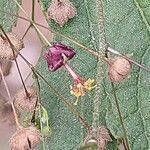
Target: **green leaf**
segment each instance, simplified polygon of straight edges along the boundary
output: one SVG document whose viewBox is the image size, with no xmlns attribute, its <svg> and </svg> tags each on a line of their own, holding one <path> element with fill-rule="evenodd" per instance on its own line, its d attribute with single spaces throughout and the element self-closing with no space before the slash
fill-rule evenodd
<svg viewBox="0 0 150 150">
<path fill-rule="evenodd" d="M 112 0 L 105 0 L 103 1 L 105 16 L 105 26 L 107 41 L 111 47 L 116 49 L 120 52 L 127 54 L 133 53 L 133 59 L 147 66 L 150 66 L 150 32 L 149 28 L 150 18 L 150 14 L 149 10 L 150 4 L 149 0 Z M 120 107 L 123 117 L 129 141 L 130 147 L 133 150 L 146 150 L 150 149 L 150 119 L 149 115 L 150 111 L 150 103 L 149 99 L 150 95 L 150 73 L 147 72 L 133 65 L 133 69 L 129 79 L 124 80 L 123 82 L 115 85 L 116 92 Z M 76 150 L 82 145 L 85 134 L 85 130 L 82 126 L 77 117 L 71 112 L 68 109 L 62 102 L 48 87 L 45 83 L 41 81 L 41 94 L 44 106 L 47 108 L 52 129 L 52 136 L 47 140 L 46 145 L 47 149 L 59 150 L 62 149 L 69 150 L 71 149 Z M 78 15 L 72 19 L 61 29 L 54 21 L 48 21 L 51 28 L 71 37 L 90 48 L 94 49 L 97 51 L 99 43 L 98 16 L 95 10 L 96 3 L 95 0 L 75 0 L 73 2 L 77 9 Z M 117 139 L 124 137 L 119 120 L 119 118 L 115 103 L 111 85 L 107 73 L 107 67 L 105 66 L 104 70 L 105 74 L 101 89 L 100 88 L 102 95 L 99 96 L 101 103 L 99 111 L 100 117 L 100 123 L 103 125 L 107 125 L 112 135 Z M 76 57 L 72 59 L 69 63 L 75 70 L 79 74 L 86 79 L 91 78 L 96 78 L 97 59 L 96 58 L 68 40 L 57 35 L 55 35 L 54 41 L 60 41 L 76 49 L 77 53 Z M 72 79 L 68 75 L 66 71 L 62 68 L 55 72 L 49 72 L 45 61 L 42 56 L 38 63 L 38 69 L 43 75 L 46 80 L 61 94 L 66 98 L 68 102 L 74 104 L 75 98 L 70 94 L 69 87 L 72 83 Z M 91 124 L 93 119 L 93 102 L 95 91 L 88 92 L 78 103 L 77 109 L 84 118 Z M 47 10 L 51 1 L 48 0 L 41 0 L 44 9 Z M 116 146 L 112 146 L 110 141 L 108 149 L 117 150 Z"/>
<path fill-rule="evenodd" d="M 0 13 L 0 23 L 7 32 L 11 31 L 13 26 L 15 26 L 17 19 L 18 18 L 14 17 L 8 15 L 1 12 Z M 16 14 L 18 11 L 19 10 L 17 5 L 16 4 L 13 0 L 0 0 L 0 10 L 3 11 L 12 13 Z"/>
</svg>

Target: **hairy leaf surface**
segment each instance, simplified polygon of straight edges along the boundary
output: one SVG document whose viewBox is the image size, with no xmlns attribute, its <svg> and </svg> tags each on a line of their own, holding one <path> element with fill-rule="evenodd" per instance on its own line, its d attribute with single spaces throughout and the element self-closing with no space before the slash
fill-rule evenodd
<svg viewBox="0 0 150 150">
<path fill-rule="evenodd" d="M 103 1 L 105 20 L 105 25 L 107 40 L 110 46 L 125 54 L 133 54 L 132 58 L 140 63 L 150 66 L 150 29 L 149 22 L 150 24 L 150 2 L 147 0 L 105 0 Z M 150 119 L 149 115 L 150 111 L 150 102 L 149 98 L 150 94 L 150 73 L 147 72 L 133 65 L 133 69 L 129 78 L 118 84 L 115 84 L 115 88 L 120 107 L 124 119 L 131 150 L 146 150 L 150 149 Z M 71 150 L 71 149 L 75 150 L 79 148 L 83 141 L 85 135 L 85 131 L 78 119 L 61 101 L 52 91 L 50 91 L 45 83 L 41 82 L 41 94 L 44 105 L 47 107 L 53 132 L 51 137 L 47 141 L 47 149 L 60 150 L 60 149 Z M 50 20 L 49 24 L 51 28 L 73 38 L 89 48 L 98 51 L 99 39 L 100 38 L 98 28 L 99 21 L 95 9 L 96 4 L 94 0 L 75 0 L 73 2 L 77 9 L 78 15 L 67 23 L 64 27 L 60 28 L 58 24 Z M 107 73 L 107 64 L 104 69 L 104 78 L 101 89 L 100 88 L 102 95 L 99 96 L 101 103 L 99 111 L 100 117 L 100 124 L 105 125 L 108 127 L 112 135 L 117 139 L 122 138 L 123 134 L 119 120 L 119 118 L 115 103 L 111 85 Z M 57 35 L 55 35 L 54 41 L 60 41 L 76 49 L 77 53 L 76 57 L 72 59 L 69 63 L 80 75 L 86 78 L 96 78 L 97 58 L 93 56 L 75 44 L 68 40 Z M 42 55 L 37 67 L 49 83 L 58 90 L 57 91 L 65 97 L 69 103 L 74 103 L 75 99 L 74 97 L 70 95 L 69 88 L 70 84 L 72 84 L 72 79 L 66 72 L 63 67 L 55 72 L 49 72 Z M 79 102 L 77 108 L 81 115 L 91 124 L 93 119 L 92 115 L 93 113 L 93 102 L 95 91 L 93 90 L 92 92 L 88 92 Z M 44 9 L 46 11 L 50 4 L 50 0 L 42 0 L 41 2 Z M 110 144 L 111 150 L 117 150 L 116 146 Z"/>
</svg>

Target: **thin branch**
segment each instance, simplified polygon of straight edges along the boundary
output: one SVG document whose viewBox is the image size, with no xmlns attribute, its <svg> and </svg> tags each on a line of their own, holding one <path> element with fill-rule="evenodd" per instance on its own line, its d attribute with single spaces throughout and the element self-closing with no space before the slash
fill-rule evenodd
<svg viewBox="0 0 150 150">
<path fill-rule="evenodd" d="M 32 0 L 32 20 L 34 23 L 35 15 L 35 0 Z"/>
<path fill-rule="evenodd" d="M 92 49 L 88 48 L 84 45 L 79 42 L 73 38 L 63 34 L 59 32 L 53 30 L 47 27 L 46 27 L 43 25 L 39 23 L 34 22 L 34 24 L 48 30 L 53 33 L 58 35 L 68 40 L 77 45 L 81 48 L 83 48 L 83 50 L 85 50 L 91 54 L 92 55 L 96 57 L 103 57 L 103 56 L 99 54 Z M 120 53 L 115 50 L 113 51 L 109 50 L 113 48 L 107 47 L 110 49 L 107 49 L 108 51 L 112 53 L 120 56 L 125 58 L 126 57 L 126 59 L 139 67 L 149 72 L 150 72 L 150 68 L 145 67 L 144 65 L 140 64 L 132 59 L 128 57 L 123 54 Z M 9 12 L 7 12 L 0 10 L 0 12 L 4 13 L 11 16 L 15 16 L 16 17 L 24 20 L 31 23 L 32 25 L 32 20 L 26 18 Z M 106 59 L 104 58 L 103 58 L 104 60 Z"/>
<path fill-rule="evenodd" d="M 23 40 L 26 35 L 28 32 L 31 26 L 31 24 L 30 24 L 23 35 L 21 39 Z"/>
<path fill-rule="evenodd" d="M 30 97 L 30 95 L 27 90 L 26 86 L 23 79 L 19 66 L 15 55 L 16 48 L 15 47 L 12 43 L 7 35 L 4 30 L 2 26 L 0 24 L 0 28 L 7 40 L 12 50 L 12 51 L 14 58 L 17 69 L 21 80 L 23 86 L 27 97 Z"/>
<path fill-rule="evenodd" d="M 12 101 L 11 98 L 8 86 L 7 85 L 4 75 L 0 64 L 0 73 L 2 77 L 3 82 L 8 96 L 9 100 L 10 103 L 14 114 L 16 124 L 19 129 L 21 126 L 18 120 L 18 118 L 16 110 Z"/>
<path fill-rule="evenodd" d="M 30 22 L 39 33 L 41 36 L 50 47 L 52 45 L 50 43 L 44 35 L 37 26 L 34 22 L 33 20 L 28 19 Z M 24 13 L 28 18 L 29 18 L 27 13 L 24 9 L 17 1 L 18 0 L 13 0 Z"/>
<path fill-rule="evenodd" d="M 35 123 L 35 117 L 36 109 L 39 102 L 40 104 L 40 84 L 39 79 L 37 75 L 34 70 L 31 71 L 33 72 L 37 85 L 38 89 L 37 94 L 38 92 L 38 97 L 35 104 L 35 108 L 32 116 L 31 122 L 34 123 Z"/>
<path fill-rule="evenodd" d="M 83 125 L 87 130 L 90 130 L 90 127 L 86 121 L 79 113 L 70 103 L 68 103 L 66 99 L 60 94 L 59 95 L 59 91 L 58 93 L 57 90 L 51 86 L 51 83 L 44 78 L 34 67 L 19 51 L 18 54 L 25 62 L 32 71 L 33 72 L 37 74 L 48 86 L 53 92 L 64 104 L 69 110 L 77 116 Z"/>
<path fill-rule="evenodd" d="M 111 81 L 112 89 L 113 89 L 113 93 L 116 105 L 119 116 L 120 122 L 123 130 L 125 143 L 124 142 L 124 147 L 128 150 L 130 150 L 128 139 L 127 133 L 124 123 L 122 115 L 118 101 L 115 89 L 114 85 Z"/>
<path fill-rule="evenodd" d="M 143 65 L 138 63 L 125 55 L 121 53 L 116 50 L 115 51 L 112 47 L 111 49 L 109 46 L 107 50 L 112 53 L 116 55 L 120 56 L 126 59 L 132 63 L 145 70 L 149 72 L 150 72 L 150 68 L 147 68 Z"/>
</svg>

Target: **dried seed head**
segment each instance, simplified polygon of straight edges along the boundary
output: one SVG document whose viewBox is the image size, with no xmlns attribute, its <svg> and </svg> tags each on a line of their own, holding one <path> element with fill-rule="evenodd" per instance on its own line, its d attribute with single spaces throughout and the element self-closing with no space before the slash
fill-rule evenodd
<svg viewBox="0 0 150 150">
<path fill-rule="evenodd" d="M 14 103 L 16 108 L 19 109 L 31 112 L 32 111 L 34 111 L 36 102 L 37 100 L 37 93 L 35 89 L 36 88 L 31 87 L 27 87 L 27 89 L 29 96 L 27 96 L 24 89 L 19 90 L 16 94 L 14 98 Z"/>
<path fill-rule="evenodd" d="M 62 27 L 68 20 L 72 18 L 77 14 L 76 9 L 72 2 L 71 2 L 68 0 L 52 0 L 52 2 L 49 8 L 48 9 L 48 18 L 51 19 L 52 19 Z"/>
<path fill-rule="evenodd" d="M 36 128 L 31 126 L 32 127 L 24 128 L 19 128 L 12 136 L 9 142 L 10 144 L 10 146 L 11 150 L 32 150 L 34 148 L 40 143 L 41 137 L 40 131 Z"/>
<path fill-rule="evenodd" d="M 108 129 L 104 126 L 99 126 L 98 131 L 98 140 L 97 138 L 98 144 L 98 148 L 101 150 L 105 150 L 106 148 L 107 143 L 110 141 L 112 141 L 112 140 L 109 134 Z"/>
<path fill-rule="evenodd" d="M 10 45 L 6 38 L 4 36 L 0 36 L 0 58 L 3 59 L 10 60 L 14 60 L 14 58 L 12 50 Z M 23 41 L 17 37 L 18 36 L 14 33 L 10 32 L 8 33 L 7 34 L 7 35 L 11 42 L 14 46 L 16 51 L 15 52 L 15 57 L 17 57 L 18 53 L 24 46 Z"/>
<path fill-rule="evenodd" d="M 108 71 L 109 77 L 112 82 L 120 82 L 127 77 L 131 70 L 131 64 L 127 59 L 120 57 L 118 57 L 114 59 L 109 59 L 108 62 L 109 66 Z"/>
</svg>

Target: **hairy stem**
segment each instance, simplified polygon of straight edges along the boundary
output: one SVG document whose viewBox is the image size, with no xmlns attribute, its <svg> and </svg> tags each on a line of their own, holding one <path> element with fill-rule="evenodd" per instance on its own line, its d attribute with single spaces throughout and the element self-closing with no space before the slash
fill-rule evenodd
<svg viewBox="0 0 150 150">
<path fill-rule="evenodd" d="M 107 53 L 108 49 L 107 44 L 105 30 L 104 18 L 103 7 L 102 0 L 97 0 L 97 5 L 99 9 L 98 8 L 99 22 L 99 29 L 100 33 L 99 48 L 100 52 L 102 52 L 107 58 Z M 116 92 L 115 92 L 113 83 L 111 82 L 113 90 L 113 92 L 115 99 L 116 105 L 118 112 L 120 120 L 120 124 L 121 123 L 125 138 L 126 145 L 125 143 L 124 147 L 127 147 L 127 150 L 131 149 L 129 147 L 129 145 L 127 135 L 123 120 L 120 109 L 117 98 Z M 95 104 L 99 99 L 100 101 L 99 96 L 101 94 L 100 89 L 99 87 L 102 81 L 103 76 L 102 74 L 103 70 L 102 65 L 102 59 L 103 58 L 99 59 L 98 64 L 97 78 L 98 82 L 97 84 L 98 84 L 97 88 L 98 88 L 96 92 L 96 97 L 94 98 L 98 100 L 96 101 L 95 99 Z M 97 105 L 96 105 L 97 107 L 99 106 Z"/>
<path fill-rule="evenodd" d="M 103 60 L 102 58 L 104 57 L 104 53 L 106 49 L 107 44 L 106 43 L 105 30 L 104 25 L 103 8 L 101 0 L 96 0 L 96 7 L 97 15 L 100 17 L 98 18 L 99 22 L 98 27 L 100 35 L 99 42 L 99 49 L 98 54 L 101 54 L 98 56 L 102 56 L 103 57 L 98 57 L 97 70 L 97 74 L 96 78 L 97 82 L 97 86 L 95 90 L 96 90 L 95 96 L 93 100 L 94 110 L 93 115 L 93 119 L 92 126 L 93 134 L 94 138 L 98 139 L 98 135 L 97 130 L 100 123 L 99 120 L 99 112 L 101 100 L 101 98 L 102 94 L 101 89 L 102 91 L 101 86 L 103 78 L 103 64 L 102 60 Z"/>
</svg>

